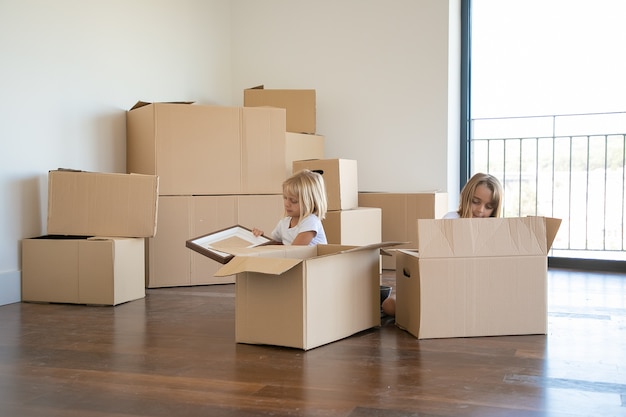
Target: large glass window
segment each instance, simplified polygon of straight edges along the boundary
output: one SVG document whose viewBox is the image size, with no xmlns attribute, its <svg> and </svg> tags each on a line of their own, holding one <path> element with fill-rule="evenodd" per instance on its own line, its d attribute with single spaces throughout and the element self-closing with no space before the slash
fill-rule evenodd
<svg viewBox="0 0 626 417">
<path fill-rule="evenodd" d="M 465 0 L 465 10 L 468 14 L 465 44 L 467 48 L 466 71 L 467 93 L 467 135 L 466 150 L 467 176 L 483 170 L 501 178 L 505 188 L 504 215 L 509 216 L 542 215 L 562 218 L 563 223 L 553 247 L 553 255 L 562 257 L 626 260 L 626 205 L 626 83 L 623 76 L 626 72 L 626 55 L 622 52 L 626 39 L 623 22 L 626 11 L 626 1 L 620 0 L 576 1 L 572 0 Z"/>
</svg>

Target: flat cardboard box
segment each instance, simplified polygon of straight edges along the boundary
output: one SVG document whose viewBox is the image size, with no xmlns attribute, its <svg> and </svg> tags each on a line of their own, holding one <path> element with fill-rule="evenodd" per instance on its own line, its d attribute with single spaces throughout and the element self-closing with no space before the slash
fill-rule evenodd
<svg viewBox="0 0 626 417">
<path fill-rule="evenodd" d="M 356 160 L 344 159 L 336 159 L 314 159 L 294 161 L 293 166 L 293 172 L 295 173 L 303 169 L 307 169 L 321 173 L 324 179 L 327 195 L 329 211 L 354 209 L 359 206 L 358 195 L 358 169 Z M 375 206 L 361 205 L 364 207 L 373 207 Z"/>
<path fill-rule="evenodd" d="M 316 134 L 316 91 L 313 89 L 265 89 L 263 85 L 244 90 L 244 107 L 251 107 L 268 106 L 286 109 L 286 128 L 287 132 Z"/>
<path fill-rule="evenodd" d="M 419 339 L 509 335 L 547 334 L 547 255 L 560 225 L 560 219 L 541 217 L 458 219 L 434 220 L 422 219 L 417 221 L 418 237 L 418 250 L 398 249 L 396 259 L 396 324 Z"/>
<path fill-rule="evenodd" d="M 49 172 L 48 181 L 47 234 L 54 235 L 132 237 L 151 237 L 156 234 L 157 226 L 158 196 L 159 178 L 152 175 L 105 173 L 58 169 Z"/>
<path fill-rule="evenodd" d="M 226 264 L 235 256 L 230 253 L 224 251 L 235 248 L 251 248 L 272 243 L 271 239 L 263 235 L 255 236 L 251 230 L 241 225 L 235 225 L 225 229 L 200 236 L 186 241 L 186 247 L 212 259 L 222 264 Z"/>
<path fill-rule="evenodd" d="M 260 344 L 291 347 L 306 350 L 318 347 L 380 325 L 379 261 L 381 248 L 394 243 L 381 243 L 360 247 L 337 245 L 298 246 L 268 246 L 250 249 L 248 254 L 237 256 L 219 270 L 216 275 L 236 275 L 236 339 L 237 343 Z"/>
<path fill-rule="evenodd" d="M 416 248 L 417 232 L 415 225 L 416 219 L 437 219 L 443 217 L 448 211 L 448 193 L 436 191 L 424 191 L 422 192 L 401 193 L 383 192 L 358 192 L 358 206 L 369 207 L 378 207 L 382 209 L 382 241 L 399 241 L 408 243 L 395 248 Z M 393 250 L 391 256 L 383 257 L 382 264 L 383 269 L 394 270 L 396 266 L 395 254 Z"/>
<path fill-rule="evenodd" d="M 22 240 L 22 301 L 101 305 L 116 305 L 145 297 L 145 269 L 144 256 L 145 238 L 82 237 L 60 236 L 43 236 L 41 237 Z"/>
<path fill-rule="evenodd" d="M 382 242 L 382 209 L 374 207 L 360 207 L 350 210 L 330 211 L 326 213 L 326 217 L 322 222 L 327 237 L 328 243 L 335 244 L 359 246 Z"/>
<path fill-rule="evenodd" d="M 147 240 L 147 265 L 146 287 L 153 288 L 200 285 L 227 284 L 236 282 L 234 276 L 215 277 L 215 273 L 221 267 L 220 263 L 186 247 L 187 240 L 238 224 L 259 228 L 269 235 L 284 212 L 282 194 L 272 195 L 232 195 L 204 196 L 159 196 L 159 231 L 156 236 Z"/>
<path fill-rule="evenodd" d="M 320 135 L 288 132 L 286 134 L 286 178 L 290 177 L 293 173 L 293 162 L 295 161 L 313 159 L 324 159 L 325 143 L 325 137 Z"/>
<path fill-rule="evenodd" d="M 217 195 L 240 194 L 276 194 L 282 192 L 281 185 L 285 178 L 285 143 L 286 123 L 285 109 L 265 107 L 235 107 L 165 103 L 152 103 L 127 111 L 127 172 L 158 175 L 160 179 L 160 195 Z"/>
</svg>

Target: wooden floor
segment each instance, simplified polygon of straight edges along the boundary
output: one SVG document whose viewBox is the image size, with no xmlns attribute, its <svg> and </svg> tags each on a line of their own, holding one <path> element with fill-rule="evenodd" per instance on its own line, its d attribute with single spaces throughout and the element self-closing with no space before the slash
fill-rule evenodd
<svg viewBox="0 0 626 417">
<path fill-rule="evenodd" d="M 0 307 L 0 417 L 61 416 L 99 417 L 104 416 L 348 416 L 352 417 L 441 416 L 626 416 L 626 274 L 602 274 L 549 270 L 549 335 L 418 340 L 391 323 L 306 352 L 295 349 L 237 344 L 234 340 L 234 285 L 148 289 L 146 298 L 113 307 L 18 303 Z M 393 286 L 393 271 L 384 271 L 383 282 Z"/>
</svg>

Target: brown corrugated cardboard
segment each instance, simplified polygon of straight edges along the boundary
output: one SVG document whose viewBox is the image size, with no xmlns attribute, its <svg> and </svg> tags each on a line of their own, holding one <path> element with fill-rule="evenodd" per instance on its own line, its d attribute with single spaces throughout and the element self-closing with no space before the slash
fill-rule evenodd
<svg viewBox="0 0 626 417">
<path fill-rule="evenodd" d="M 97 237 L 87 238 L 52 236 L 42 237 L 22 240 L 22 301 L 104 305 L 115 305 L 145 297 L 144 238 L 101 238 Z"/>
<path fill-rule="evenodd" d="M 262 86 L 244 90 L 244 106 L 249 107 L 268 106 L 286 109 L 286 128 L 288 132 L 316 134 L 316 91 L 313 89 L 266 89 Z"/>
<path fill-rule="evenodd" d="M 49 171 L 48 187 L 47 234 L 55 235 L 134 237 L 150 237 L 156 235 L 157 223 L 158 196 L 159 178 L 153 175 L 104 173 L 67 170 Z"/>
<path fill-rule="evenodd" d="M 240 343 L 263 344 L 292 347 L 308 350 L 347 337 L 361 331 L 380 325 L 379 257 L 381 248 L 394 243 L 380 243 L 375 245 L 357 247 L 337 245 L 295 246 L 267 246 L 250 249 L 246 256 L 237 256 L 218 271 L 216 275 L 236 275 L 236 341 Z"/>
<path fill-rule="evenodd" d="M 147 288 L 234 283 L 235 276 L 218 277 L 214 276 L 221 264 L 186 247 L 187 240 L 238 224 L 245 225 L 249 228 L 257 227 L 269 234 L 283 214 L 283 202 L 282 195 L 192 196 L 159 196 L 159 232 L 154 238 L 148 239 L 148 270 L 146 284 Z"/>
<path fill-rule="evenodd" d="M 358 174 L 357 161 L 348 159 L 313 159 L 307 160 L 293 161 L 293 173 L 297 172 L 303 169 L 307 169 L 321 173 L 324 179 L 327 195 L 329 211 L 356 209 L 359 205 L 358 198 Z M 376 206 L 362 205 L 364 207 L 374 207 Z"/>
<path fill-rule="evenodd" d="M 152 103 L 127 112 L 127 172 L 159 175 L 160 179 L 160 195 L 214 195 L 237 194 L 273 194 L 282 192 L 281 185 L 285 178 L 285 109 L 265 107 L 252 108 L 162 103 Z"/>
<path fill-rule="evenodd" d="M 325 219 L 322 221 L 328 242 L 332 244 L 350 245 L 359 246 L 382 242 L 381 228 L 381 224 L 382 209 L 374 207 L 360 207 L 350 210 L 328 211 Z"/>
<path fill-rule="evenodd" d="M 417 251 L 398 249 L 396 256 L 396 324 L 419 339 L 436 338 L 533 334 L 547 334 L 547 255 L 560 223 L 559 219 L 540 217 L 502 218 L 431 220 L 417 220 L 418 240 Z"/>
<path fill-rule="evenodd" d="M 324 159 L 324 136 L 309 134 L 304 134 L 288 132 L 286 134 L 286 178 L 290 177 L 293 173 L 293 162 L 295 161 L 313 159 Z"/>
<path fill-rule="evenodd" d="M 373 192 L 358 192 L 358 206 L 371 207 L 378 207 L 382 209 L 382 241 L 400 241 L 410 242 L 397 248 L 416 248 L 417 230 L 414 223 L 418 219 L 435 219 L 443 217 L 448 211 L 448 194 L 443 192 L 431 191 L 407 193 Z M 383 257 L 382 268 L 392 270 L 396 268 L 395 253 L 390 256 Z"/>
</svg>

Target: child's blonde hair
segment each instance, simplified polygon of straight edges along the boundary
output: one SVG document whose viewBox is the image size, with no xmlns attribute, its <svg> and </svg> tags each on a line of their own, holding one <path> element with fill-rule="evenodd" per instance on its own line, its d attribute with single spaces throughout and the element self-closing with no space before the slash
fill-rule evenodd
<svg viewBox="0 0 626 417">
<path fill-rule="evenodd" d="M 477 187 L 481 185 L 487 186 L 492 192 L 492 198 L 491 202 L 494 207 L 490 217 L 500 217 L 501 212 L 502 198 L 503 193 L 501 183 L 495 176 L 484 173 L 475 173 L 465 185 L 462 190 L 461 193 L 458 213 L 461 218 L 472 218 L 472 201 Z"/>
<path fill-rule="evenodd" d="M 320 220 L 324 220 L 327 210 L 327 199 L 325 185 L 322 174 L 306 169 L 296 173 L 283 182 L 283 193 L 287 195 L 297 197 L 300 205 L 300 220 L 314 213 Z"/>
</svg>

